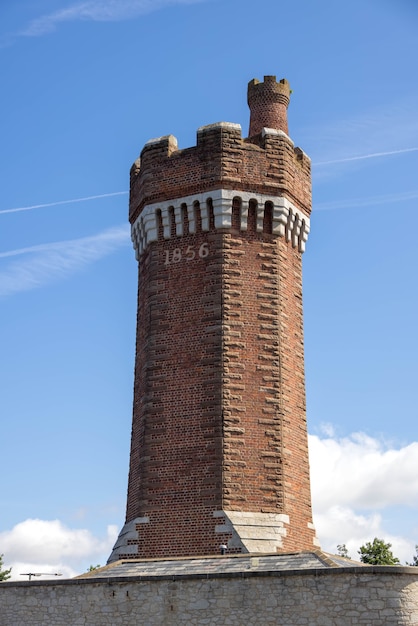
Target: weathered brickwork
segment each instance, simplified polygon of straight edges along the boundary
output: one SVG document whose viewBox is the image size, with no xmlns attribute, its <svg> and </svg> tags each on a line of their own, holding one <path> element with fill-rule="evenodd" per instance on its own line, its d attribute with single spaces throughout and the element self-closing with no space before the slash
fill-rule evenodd
<svg viewBox="0 0 418 626">
<path fill-rule="evenodd" d="M 287 115 L 287 109 L 290 99 L 290 88 L 288 82 L 284 79 L 276 83 L 275 76 L 266 76 L 264 82 L 260 83 L 257 79 L 253 79 L 248 86 L 248 103 L 251 111 L 249 131 L 249 137 L 252 137 L 262 132 L 262 128 L 279 128 L 288 134 Z"/>
<path fill-rule="evenodd" d="M 147 143 L 142 151 L 140 158 L 131 169 L 130 219 L 132 224 L 144 206 L 159 201 L 170 200 L 221 188 L 277 196 L 284 195 L 308 216 L 311 211 L 311 175 L 310 160 L 302 150 L 294 147 L 293 142 L 283 130 L 277 126 L 264 131 L 248 140 L 242 139 L 240 126 L 236 124 L 218 123 L 198 129 L 196 147 L 179 150 L 176 139 L 170 135 Z"/>
<path fill-rule="evenodd" d="M 310 160 L 287 136 L 288 82 L 265 76 L 265 82 L 251 81 L 247 95 L 251 114 L 249 139 L 242 139 L 240 126 L 223 122 L 198 129 L 196 146 L 180 151 L 173 136 L 148 141 L 131 171 L 130 222 L 139 265 L 138 318 L 132 437 L 126 525 L 110 558 L 147 558 L 218 553 L 222 544 L 231 552 L 259 552 L 311 550 L 317 542 L 312 522 L 307 441 L 304 373 L 301 258 L 309 230 L 311 206 Z"/>
<path fill-rule="evenodd" d="M 386 567 L 382 573 L 356 568 L 351 572 L 334 570 L 303 572 L 272 572 L 267 575 L 247 573 L 218 577 L 212 575 L 130 580 L 110 578 L 103 580 L 76 580 L 59 582 L 5 583 L 0 584 L 0 626 L 135 626 L 142 623 L 151 626 L 162 624 L 204 626 L 227 624 L 231 626 L 278 624 L 289 626 L 410 626 L 418 623 L 418 575 L 411 573 L 390 573 Z"/>
<path fill-rule="evenodd" d="M 236 511 L 259 511 L 265 513 L 286 513 L 291 520 L 283 546 L 286 551 L 308 549 L 313 547 L 313 530 L 308 528 L 308 522 L 312 521 L 310 498 L 305 401 L 302 311 L 301 254 L 282 238 L 257 237 L 253 234 L 241 235 L 225 234 L 225 256 L 223 290 L 224 298 L 224 365 L 223 369 L 224 463 L 223 508 Z"/>
<path fill-rule="evenodd" d="M 194 235 L 160 242 L 149 248 L 142 258 L 139 268 L 138 342 L 135 381 L 134 414 L 127 520 L 147 515 L 151 523 L 141 526 L 139 554 L 143 556 L 219 553 L 220 538 L 216 536 L 213 512 L 221 502 L 222 472 L 221 370 L 222 360 L 221 295 L 221 276 L 218 270 L 222 257 L 222 234 Z M 170 258 L 179 249 L 185 257 L 195 255 L 194 259 L 166 263 L 166 254 Z M 199 250 L 206 255 L 206 245 L 209 252 L 205 258 L 199 257 Z"/>
</svg>

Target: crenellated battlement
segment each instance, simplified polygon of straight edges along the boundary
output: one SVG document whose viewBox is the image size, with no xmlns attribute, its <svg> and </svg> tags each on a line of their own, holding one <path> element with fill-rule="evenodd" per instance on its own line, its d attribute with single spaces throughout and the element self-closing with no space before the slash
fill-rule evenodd
<svg viewBox="0 0 418 626">
<path fill-rule="evenodd" d="M 156 203 L 145 206 L 132 225 L 131 234 L 137 260 L 149 244 L 160 239 L 168 239 L 198 232 L 208 232 L 213 224 L 215 230 L 234 229 L 241 232 L 250 231 L 283 237 L 301 252 L 304 252 L 310 228 L 310 219 L 284 197 L 266 196 L 241 191 L 220 189 L 214 191 Z"/>
<path fill-rule="evenodd" d="M 293 142 L 283 130 L 265 127 L 255 141 L 242 138 L 240 124 L 221 122 L 198 128 L 197 134 L 197 146 L 179 150 L 176 138 L 170 135 L 151 140 L 145 144 L 140 156 L 131 168 L 130 221 L 134 223 L 145 206 L 168 201 L 174 197 L 180 198 L 221 189 L 256 193 L 274 198 L 284 196 L 307 218 L 311 211 L 310 159 Z"/>
</svg>

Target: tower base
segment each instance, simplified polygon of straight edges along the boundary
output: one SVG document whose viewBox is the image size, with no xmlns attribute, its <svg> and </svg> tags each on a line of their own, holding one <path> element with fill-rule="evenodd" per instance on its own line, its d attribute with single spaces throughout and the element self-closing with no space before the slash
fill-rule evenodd
<svg viewBox="0 0 418 626">
<path fill-rule="evenodd" d="M 289 516 L 284 514 L 234 511 L 228 510 L 218 510 L 213 512 L 214 524 L 214 534 L 212 545 L 216 548 L 208 554 L 228 553 L 233 554 L 265 554 L 278 553 L 286 551 L 286 539 L 291 526 Z M 136 518 L 126 523 L 120 533 L 108 560 L 108 564 L 123 559 L 131 559 L 144 558 L 141 552 L 144 530 L 151 524 L 150 517 L 145 516 Z M 313 524 L 308 524 L 308 531 L 312 537 L 312 544 L 306 548 L 314 551 L 319 548 L 319 542 L 316 537 Z M 182 548 L 179 554 L 176 554 L 175 545 L 167 556 L 185 556 Z"/>
</svg>

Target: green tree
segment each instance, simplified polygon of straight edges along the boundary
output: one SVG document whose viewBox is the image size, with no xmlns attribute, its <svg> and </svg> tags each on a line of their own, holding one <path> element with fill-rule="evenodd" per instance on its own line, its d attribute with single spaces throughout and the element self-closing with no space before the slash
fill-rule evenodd
<svg viewBox="0 0 418 626">
<path fill-rule="evenodd" d="M 399 559 L 395 557 L 390 549 L 392 544 L 388 543 L 385 543 L 384 540 L 378 538 L 374 538 L 373 542 L 368 542 L 359 548 L 360 560 L 361 562 L 373 565 L 395 565 L 400 563 Z"/>
<path fill-rule="evenodd" d="M 100 568 L 102 566 L 99 564 L 95 565 L 90 565 L 88 569 L 88 572 L 91 572 L 96 570 Z"/>
<path fill-rule="evenodd" d="M 348 548 L 347 550 L 346 544 L 340 544 L 338 545 L 337 546 L 337 554 L 342 557 L 349 559 L 351 559 L 351 558 L 348 553 Z"/>
<path fill-rule="evenodd" d="M 418 566 L 418 543 L 415 547 L 416 553 L 413 557 L 413 559 L 412 563 L 407 563 L 407 565 L 412 566 Z"/>
<path fill-rule="evenodd" d="M 0 582 L 3 582 L 7 580 L 11 577 L 11 570 L 12 568 L 7 569 L 3 569 L 3 554 L 1 554 L 0 557 Z"/>
</svg>

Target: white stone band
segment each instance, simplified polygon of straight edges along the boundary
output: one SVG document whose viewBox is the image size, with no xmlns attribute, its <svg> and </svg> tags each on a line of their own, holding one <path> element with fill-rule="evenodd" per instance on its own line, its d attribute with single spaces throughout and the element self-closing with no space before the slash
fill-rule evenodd
<svg viewBox="0 0 418 626">
<path fill-rule="evenodd" d="M 216 229 L 227 229 L 232 227 L 232 207 L 233 199 L 238 198 L 241 202 L 241 230 L 246 232 L 248 221 L 248 212 L 250 201 L 254 201 L 256 205 L 256 228 L 258 233 L 263 231 L 264 208 L 267 201 L 273 205 L 272 228 L 272 234 L 284 237 L 303 253 L 310 229 L 310 220 L 285 197 L 271 197 L 266 195 L 240 191 L 219 189 L 213 191 L 151 204 L 145 206 L 131 228 L 131 235 L 137 260 L 150 243 L 158 240 L 158 212 L 161 213 L 164 239 L 171 239 L 170 211 L 174 213 L 176 236 L 183 236 L 182 207 L 186 206 L 190 233 L 196 232 L 196 223 L 194 207 L 195 203 L 199 203 L 201 219 L 201 226 L 203 231 L 209 231 L 209 201 L 213 202 L 214 224 Z"/>
</svg>

